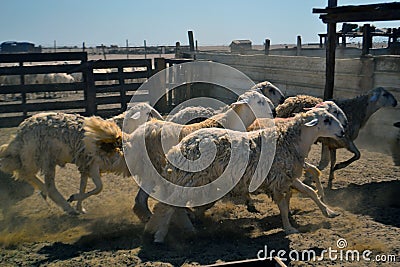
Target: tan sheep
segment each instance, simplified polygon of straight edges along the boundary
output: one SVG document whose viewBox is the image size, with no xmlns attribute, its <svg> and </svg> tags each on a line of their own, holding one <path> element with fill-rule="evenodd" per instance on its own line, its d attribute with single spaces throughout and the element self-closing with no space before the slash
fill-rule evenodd
<svg viewBox="0 0 400 267">
<path fill-rule="evenodd" d="M 229 176 L 235 177 L 238 171 L 242 169 L 244 173 L 234 188 L 227 194 L 235 200 L 247 199 L 248 189 L 251 184 L 251 179 L 265 179 L 257 191 L 264 192 L 271 196 L 280 209 L 284 229 L 287 234 L 299 232 L 290 223 L 288 217 L 288 208 L 285 196 L 292 186 L 310 195 L 314 192 L 314 197 L 318 199 L 314 191 L 299 180 L 304 164 L 304 160 L 308 153 L 312 144 L 321 136 L 339 138 L 343 136 L 344 130 L 340 122 L 324 109 L 315 109 L 299 114 L 292 119 L 282 120 L 273 127 L 251 132 L 240 132 L 224 129 L 211 128 L 199 130 L 187 136 L 169 151 L 167 157 L 170 161 L 164 166 L 162 175 L 169 181 L 180 186 L 200 187 L 212 183 L 224 173 Z M 187 206 L 191 207 L 191 203 L 196 202 L 197 196 L 192 191 L 178 190 L 171 193 L 170 199 L 181 201 L 175 207 L 162 203 L 158 203 L 153 215 L 145 227 L 146 232 L 154 235 L 154 242 L 163 242 L 168 230 L 170 222 L 173 216 L 177 216 L 185 230 L 193 231 L 194 229 L 183 207 Z M 185 159 L 196 160 L 201 155 L 199 148 L 202 140 L 215 144 L 216 150 L 213 162 L 206 168 L 197 172 L 189 172 L 176 167 L 169 162 L 178 162 Z M 261 144 L 270 144 L 274 139 L 276 143 L 276 149 L 270 170 L 257 167 L 261 149 Z M 336 216 L 336 214 L 326 206 L 320 206 L 326 216 Z M 238 155 L 231 154 L 234 147 L 239 147 L 242 153 Z M 248 157 L 249 163 L 242 168 L 241 160 Z M 232 168 L 227 168 L 231 158 L 235 161 Z M 267 159 L 262 159 L 260 164 L 266 164 Z M 205 158 L 209 157 L 206 153 Z"/>
<path fill-rule="evenodd" d="M 130 163 L 129 166 L 131 174 L 136 176 L 136 180 L 141 187 L 135 199 L 135 204 L 133 208 L 134 213 L 143 221 L 147 221 L 152 214 L 148 207 L 148 195 L 142 188 L 142 183 L 148 183 L 147 190 L 151 190 L 152 181 L 157 178 L 162 169 L 166 161 L 165 155 L 171 147 L 178 143 L 183 137 L 199 129 L 215 127 L 222 127 L 244 131 L 255 120 L 256 116 L 263 117 L 272 117 L 270 109 L 274 106 L 269 99 L 256 91 L 248 91 L 239 97 L 238 101 L 232 104 L 230 108 L 225 112 L 214 116 L 204 121 L 198 123 L 187 125 L 182 125 L 167 121 L 153 120 L 141 126 L 131 135 L 127 135 L 124 150 L 126 160 Z"/>
<path fill-rule="evenodd" d="M 100 173 L 107 172 L 121 173 L 127 176 L 129 172 L 119 171 L 124 169 L 121 165 L 125 166 L 125 162 L 122 156 L 122 151 L 116 150 L 114 141 L 112 144 L 106 143 L 103 150 L 93 153 L 87 150 L 83 141 L 85 135 L 83 127 L 84 123 L 88 118 L 76 114 L 54 113 L 40 113 L 29 118 L 21 123 L 15 136 L 9 144 L 0 147 L 0 169 L 5 172 L 14 174 L 17 179 L 23 179 L 40 191 L 44 197 L 48 196 L 67 213 L 76 214 L 84 212 L 82 201 L 89 196 L 100 193 L 102 189 L 102 184 Z M 55 166 L 65 166 L 66 163 L 73 163 L 78 167 L 81 177 L 79 194 L 72 195 L 67 201 L 77 201 L 77 210 L 73 209 L 55 187 Z M 122 116 L 128 116 L 125 121 L 126 128 L 131 130 L 143 123 L 155 114 L 156 117 L 160 116 L 153 108 L 146 104 L 141 104 L 114 118 L 117 124 L 109 125 L 105 124 L 106 121 L 100 118 L 90 118 L 90 121 L 96 120 L 99 125 L 98 132 L 103 127 L 107 130 L 117 134 L 118 124 L 122 126 Z M 88 177 L 91 177 L 96 187 L 92 190 L 85 193 Z M 40 170 L 44 175 L 44 182 L 36 175 Z"/>
</svg>

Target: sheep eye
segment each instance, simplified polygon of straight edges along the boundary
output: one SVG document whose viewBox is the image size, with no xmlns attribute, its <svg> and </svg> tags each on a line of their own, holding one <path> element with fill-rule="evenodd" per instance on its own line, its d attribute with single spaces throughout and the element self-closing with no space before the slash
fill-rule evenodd
<svg viewBox="0 0 400 267">
<path fill-rule="evenodd" d="M 331 124 L 331 120 L 329 118 L 325 118 L 324 123 L 326 124 L 330 123 L 328 124 Z"/>
</svg>

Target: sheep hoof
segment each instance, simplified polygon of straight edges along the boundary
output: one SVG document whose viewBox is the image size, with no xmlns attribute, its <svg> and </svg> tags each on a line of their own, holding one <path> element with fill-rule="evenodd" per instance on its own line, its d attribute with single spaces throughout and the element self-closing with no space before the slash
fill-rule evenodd
<svg viewBox="0 0 400 267">
<path fill-rule="evenodd" d="M 296 228 L 292 227 L 288 227 L 290 228 L 285 229 L 285 234 L 288 235 L 299 233 L 299 232 Z"/>
<path fill-rule="evenodd" d="M 247 211 L 251 213 L 258 213 L 259 212 L 254 205 L 247 205 Z"/>
<path fill-rule="evenodd" d="M 68 215 L 75 216 L 76 216 L 81 214 L 77 211 L 73 209 L 69 210 L 67 212 Z"/>
<path fill-rule="evenodd" d="M 75 194 L 71 195 L 68 199 L 67 202 L 72 202 L 77 200 L 75 198 L 77 197 L 75 195 L 77 194 Z"/>
<path fill-rule="evenodd" d="M 329 218 L 333 218 L 338 216 L 341 214 L 339 213 L 338 213 L 328 208 L 328 210 L 327 208 L 324 215 Z"/>
</svg>

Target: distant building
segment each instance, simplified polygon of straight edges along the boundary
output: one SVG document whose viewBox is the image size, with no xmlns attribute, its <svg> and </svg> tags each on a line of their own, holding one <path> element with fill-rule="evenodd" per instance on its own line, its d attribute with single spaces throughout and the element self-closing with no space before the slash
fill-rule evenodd
<svg viewBox="0 0 400 267">
<path fill-rule="evenodd" d="M 41 47 L 35 47 L 35 45 L 33 43 L 25 42 L 7 41 L 0 44 L 0 52 L 3 53 L 20 53 L 37 52 L 41 52 Z"/>
<path fill-rule="evenodd" d="M 249 40 L 233 40 L 230 45 L 231 53 L 240 53 L 242 54 L 252 50 L 252 42 Z"/>
</svg>

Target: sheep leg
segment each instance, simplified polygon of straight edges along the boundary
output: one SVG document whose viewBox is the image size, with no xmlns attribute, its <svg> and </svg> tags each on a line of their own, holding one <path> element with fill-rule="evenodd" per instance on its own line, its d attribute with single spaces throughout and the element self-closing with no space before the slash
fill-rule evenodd
<svg viewBox="0 0 400 267">
<path fill-rule="evenodd" d="M 252 213 L 258 213 L 258 211 L 255 206 L 253 201 L 250 196 L 250 194 L 246 194 L 245 199 L 245 203 L 248 211 Z"/>
<path fill-rule="evenodd" d="M 316 193 L 313 189 L 302 182 L 298 179 L 294 179 L 292 186 L 298 190 L 302 193 L 308 195 L 317 205 L 325 216 L 329 218 L 332 218 L 337 216 L 341 214 L 337 213 L 331 209 L 319 199 L 317 194 Z"/>
<path fill-rule="evenodd" d="M 47 190 L 45 185 L 37 175 L 24 175 L 23 178 L 23 180 L 30 184 L 35 190 L 39 190 L 40 194 L 44 200 L 47 200 Z"/>
<path fill-rule="evenodd" d="M 99 167 L 99 166 L 95 165 L 97 166 L 92 166 L 90 169 L 89 174 L 92 179 L 93 183 L 95 184 L 95 188 L 92 190 L 86 193 L 82 193 L 74 194 L 69 197 L 68 202 L 77 201 L 82 201 L 87 198 L 93 195 L 99 194 L 102 190 L 103 187 L 100 174 Z"/>
<path fill-rule="evenodd" d="M 133 207 L 132 208 L 133 211 L 139 219 L 143 222 L 147 222 L 150 218 L 152 215 L 151 211 L 149 209 L 148 204 L 148 200 L 149 196 L 144 190 L 140 188 L 135 198 L 135 203 Z"/>
<path fill-rule="evenodd" d="M 190 219 L 195 220 L 195 218 L 204 218 L 204 215 L 206 211 L 207 210 L 214 206 L 214 204 L 217 202 L 212 202 L 202 206 L 196 207 L 193 211 L 189 209 L 187 209 L 188 216 L 190 216 Z"/>
<path fill-rule="evenodd" d="M 184 232 L 191 234 L 195 234 L 195 229 L 188 215 L 187 210 L 180 208 L 179 208 L 175 210 L 174 218 L 172 220 L 174 223 L 183 228 Z"/>
<path fill-rule="evenodd" d="M 336 162 L 336 149 L 331 149 L 330 152 L 331 163 L 329 175 L 328 184 L 328 188 L 331 189 L 332 189 L 332 184 L 334 177 L 334 169 Z"/>
<path fill-rule="evenodd" d="M 85 173 L 86 174 L 82 173 L 81 174 L 80 187 L 79 194 L 84 194 L 87 186 L 88 175 Z M 85 210 L 82 206 L 82 200 L 78 200 L 76 206 L 77 211 L 83 214 L 87 212 Z"/>
<path fill-rule="evenodd" d="M 311 164 L 307 163 L 305 163 L 305 172 L 311 175 L 311 181 L 314 182 L 318 191 L 318 195 L 319 195 L 322 201 L 324 201 L 325 197 L 324 190 L 321 183 L 320 178 L 321 173 L 319 169 L 315 166 Z M 306 182 L 303 183 L 307 184 Z"/>
<path fill-rule="evenodd" d="M 289 235 L 294 233 L 298 233 L 298 230 L 291 225 L 288 217 L 289 211 L 288 203 L 286 199 L 287 198 L 280 194 L 277 197 L 275 193 L 274 198 L 274 199 L 277 204 L 279 208 L 282 220 L 283 228 L 285 232 L 285 233 Z"/>
<path fill-rule="evenodd" d="M 157 243 L 163 243 L 169 229 L 169 225 L 171 221 L 172 216 L 175 212 L 175 208 L 171 206 L 164 204 L 160 203 L 158 204 L 157 204 L 154 210 L 154 214 L 151 216 L 150 220 L 146 223 L 144 231 L 145 233 L 154 234 L 154 242 Z"/>
<path fill-rule="evenodd" d="M 49 197 L 60 207 L 67 213 L 71 215 L 78 215 L 79 213 L 69 205 L 69 204 L 57 189 L 55 185 L 55 168 L 48 168 L 45 172 L 45 184 Z"/>
<path fill-rule="evenodd" d="M 322 142 L 321 153 L 321 158 L 318 167 L 319 170 L 324 170 L 328 165 L 330 161 L 330 155 L 329 151 L 330 151 L 329 147 L 323 143 Z"/>
<path fill-rule="evenodd" d="M 293 215 L 293 213 L 290 209 L 290 200 L 292 196 L 292 190 L 289 190 L 288 193 L 285 194 L 285 199 L 287 203 L 288 209 L 288 213 L 292 215 Z"/>
<path fill-rule="evenodd" d="M 336 171 L 336 170 L 344 168 L 351 164 L 351 163 L 360 159 L 360 152 L 353 142 L 354 141 L 349 141 L 347 145 L 347 149 L 354 154 L 354 156 L 348 160 L 340 163 L 336 164 L 333 170 Z"/>
</svg>

